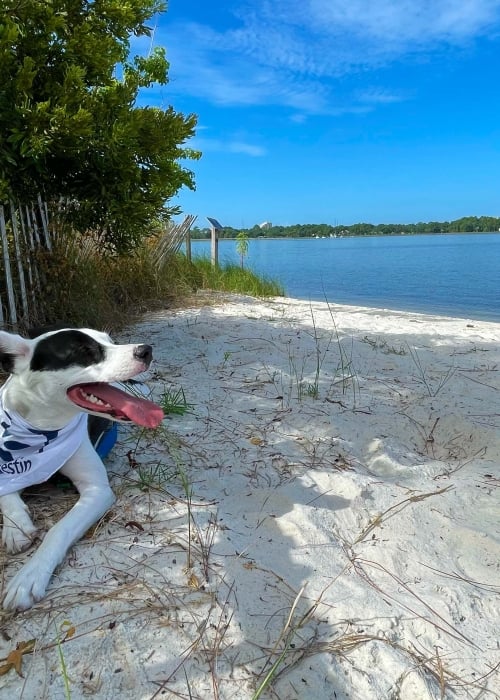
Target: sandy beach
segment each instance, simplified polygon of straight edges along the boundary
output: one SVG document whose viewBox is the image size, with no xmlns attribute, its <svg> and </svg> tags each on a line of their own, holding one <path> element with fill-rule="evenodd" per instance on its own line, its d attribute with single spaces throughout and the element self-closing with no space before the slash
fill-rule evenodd
<svg viewBox="0 0 500 700">
<path fill-rule="evenodd" d="M 151 342 L 156 358 L 146 379 L 154 398 L 184 396 L 188 411 L 168 415 L 155 433 L 121 428 L 119 441 L 107 462 L 117 502 L 110 513 L 72 551 L 51 582 L 46 598 L 26 613 L 2 613 L 0 696 L 26 700 L 95 699 L 150 700 L 157 698 L 320 700 L 455 700 L 500 698 L 500 324 L 281 298 L 266 300 L 223 295 L 199 300 L 190 308 L 151 313 L 118 337 L 123 342 Z M 52 484 L 32 489 L 26 499 L 39 525 L 46 528 L 77 500 L 72 490 Z M 30 553 L 0 558 L 4 586 Z"/>
</svg>

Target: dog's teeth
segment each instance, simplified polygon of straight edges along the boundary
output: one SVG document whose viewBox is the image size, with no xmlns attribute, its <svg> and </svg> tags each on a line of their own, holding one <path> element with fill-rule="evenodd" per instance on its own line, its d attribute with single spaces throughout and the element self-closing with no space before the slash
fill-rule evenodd
<svg viewBox="0 0 500 700">
<path fill-rule="evenodd" d="M 110 404 L 107 403 L 103 401 L 94 395 L 93 394 L 89 394 L 85 392 L 82 392 L 86 400 L 96 405 L 103 406 L 108 407 L 106 408 L 111 408 Z"/>
</svg>

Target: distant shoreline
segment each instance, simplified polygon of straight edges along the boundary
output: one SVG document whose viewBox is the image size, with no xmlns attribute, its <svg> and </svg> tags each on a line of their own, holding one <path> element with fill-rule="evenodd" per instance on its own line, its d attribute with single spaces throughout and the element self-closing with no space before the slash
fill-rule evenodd
<svg viewBox="0 0 500 700">
<path fill-rule="evenodd" d="M 332 236 L 268 236 L 264 235 L 258 236 L 247 236 L 248 241 L 259 240 L 294 240 L 317 240 L 353 238 L 360 239 L 367 238 L 403 238 L 421 236 L 437 237 L 451 235 L 455 236 L 478 235 L 500 235 L 500 231 L 465 231 L 463 232 L 432 232 L 398 233 L 383 234 L 379 233 L 369 234 L 340 234 Z M 226 236 L 216 239 L 220 242 L 226 241 L 236 241 L 236 236 L 227 237 Z M 191 242 L 201 241 L 204 242 L 211 240 L 210 236 L 202 238 L 191 237 Z"/>
</svg>

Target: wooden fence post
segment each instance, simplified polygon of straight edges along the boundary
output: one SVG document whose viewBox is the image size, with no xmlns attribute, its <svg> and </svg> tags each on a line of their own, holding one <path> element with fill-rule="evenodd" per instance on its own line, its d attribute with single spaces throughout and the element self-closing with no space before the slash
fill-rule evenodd
<svg viewBox="0 0 500 700">
<path fill-rule="evenodd" d="M 38 195 L 38 205 L 40 216 L 41 221 L 47 248 L 50 252 L 52 250 L 52 246 L 50 238 L 49 226 L 48 222 L 48 218 L 40 195 Z M 33 208 L 33 215 L 35 219 L 35 212 Z"/>
<path fill-rule="evenodd" d="M 11 325 L 17 328 L 17 315 L 14 290 L 10 260 L 8 241 L 3 205 L 0 205 L 0 232 L 2 244 L 4 265 L 4 270 L 6 283 L 9 311 Z"/>
<path fill-rule="evenodd" d="M 218 231 L 222 230 L 223 226 L 215 219 L 211 217 L 206 217 L 210 223 L 211 227 L 211 260 L 212 266 L 218 266 Z"/>
<path fill-rule="evenodd" d="M 12 199 L 10 202 L 10 215 L 14 241 L 15 253 L 17 263 L 22 306 L 24 317 L 27 320 L 29 316 L 29 310 L 26 287 L 24 271 L 22 263 L 21 247 L 19 239 L 20 234 L 17 222 L 17 216 Z"/>
<path fill-rule="evenodd" d="M 41 290 L 40 280 L 35 262 L 32 258 L 31 254 L 35 247 L 31 230 L 29 228 L 29 220 L 26 225 L 23 215 L 22 207 L 19 203 L 19 216 L 22 234 L 25 247 L 28 272 L 28 279 L 31 299 L 34 308 L 36 303 L 36 292 Z"/>
</svg>

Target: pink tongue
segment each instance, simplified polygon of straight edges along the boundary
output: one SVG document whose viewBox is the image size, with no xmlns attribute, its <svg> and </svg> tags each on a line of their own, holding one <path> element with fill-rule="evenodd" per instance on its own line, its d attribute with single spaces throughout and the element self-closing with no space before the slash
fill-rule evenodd
<svg viewBox="0 0 500 700">
<path fill-rule="evenodd" d="M 85 392 L 90 393 L 107 403 L 137 424 L 149 428 L 156 428 L 160 424 L 164 417 L 163 410 L 158 406 L 152 402 L 146 399 L 132 395 L 109 384 L 103 383 L 82 385 Z M 93 408 L 99 410 L 98 406 L 93 406 Z"/>
</svg>

